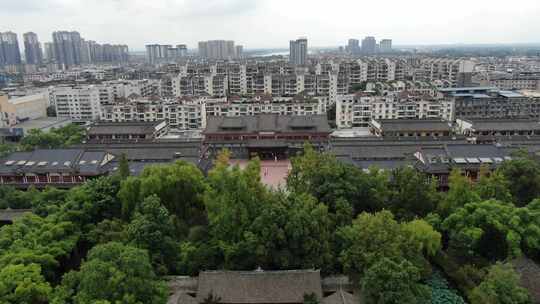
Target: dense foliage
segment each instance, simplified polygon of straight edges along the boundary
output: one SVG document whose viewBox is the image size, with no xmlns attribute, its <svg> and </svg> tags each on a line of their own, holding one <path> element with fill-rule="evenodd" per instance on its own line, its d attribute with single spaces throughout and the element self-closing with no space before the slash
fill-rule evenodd
<svg viewBox="0 0 540 304">
<path fill-rule="evenodd" d="M 346 273 L 361 291 L 366 303 L 464 303 L 462 296 L 473 303 L 527 303 L 528 295 L 518 284 L 518 275 L 511 267 L 497 264 L 525 254 L 538 262 L 540 257 L 540 197 L 535 182 L 540 179 L 540 171 L 535 160 L 522 158 L 507 162 L 494 173 L 483 168 L 479 182 L 473 183 L 457 169 L 451 173 L 448 193 L 436 192 L 437 183 L 410 167 L 388 172 L 373 168 L 366 172 L 306 146 L 303 154 L 293 158 L 286 190 L 269 189 L 260 182 L 260 163 L 253 159 L 245 169 L 229 165 L 228 152 L 219 156 L 214 167 L 206 176 L 194 165 L 182 162 L 169 165 L 149 166 L 138 176 L 131 176 L 127 160 L 122 156 L 122 168 L 117 175 L 93 180 L 70 190 L 53 189 L 20 191 L 0 186 L 0 208 L 31 208 L 33 212 L 0 229 L 0 303 L 165 303 L 167 294 L 160 275 L 196 275 L 200 270 L 219 269 L 243 270 L 316 268 L 325 274 Z M 64 130 L 64 141 L 75 138 L 79 132 Z M 41 146 L 43 141 L 30 138 L 26 144 Z"/>
</svg>

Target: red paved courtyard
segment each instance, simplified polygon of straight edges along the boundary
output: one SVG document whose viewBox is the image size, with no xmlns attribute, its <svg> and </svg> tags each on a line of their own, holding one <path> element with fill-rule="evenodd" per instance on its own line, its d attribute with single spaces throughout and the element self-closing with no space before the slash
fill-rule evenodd
<svg viewBox="0 0 540 304">
<path fill-rule="evenodd" d="M 261 161 L 261 172 L 260 174 L 262 183 L 270 187 L 275 189 L 286 186 L 286 178 L 289 172 L 292 168 L 289 160 L 267 160 L 265 161 Z M 242 168 L 245 168 L 248 162 L 247 160 L 230 160 L 231 165 L 238 165 Z"/>
</svg>

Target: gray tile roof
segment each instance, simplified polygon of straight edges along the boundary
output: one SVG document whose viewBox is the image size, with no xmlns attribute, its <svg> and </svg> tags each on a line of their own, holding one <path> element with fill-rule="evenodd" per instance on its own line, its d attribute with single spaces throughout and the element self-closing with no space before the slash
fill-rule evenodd
<svg viewBox="0 0 540 304">
<path fill-rule="evenodd" d="M 99 122 L 91 126 L 88 131 L 88 135 L 92 135 L 123 134 L 142 134 L 140 135 L 153 134 L 157 126 L 164 121 L 156 121 L 154 122 Z"/>
<path fill-rule="evenodd" d="M 293 116 L 273 114 L 260 114 L 262 115 L 234 117 L 209 116 L 207 120 L 206 134 L 211 133 L 247 133 L 270 132 L 282 133 L 295 132 L 324 133 L 330 133 L 330 129 L 326 115 L 297 116 Z"/>
<path fill-rule="evenodd" d="M 220 303 L 243 304 L 260 304 L 285 303 L 289 304 L 296 303 L 303 303 L 304 295 L 314 293 L 320 301 L 322 298 L 321 279 L 319 271 L 311 270 L 291 270 L 289 271 L 207 271 L 199 273 L 199 283 L 197 295 L 197 300 L 200 304 L 210 293 L 220 298 Z"/>
<path fill-rule="evenodd" d="M 420 131 L 438 131 L 442 132 L 444 131 L 451 132 L 451 125 L 449 122 L 440 120 L 400 120 L 394 119 L 392 120 L 379 120 L 381 125 L 381 129 L 385 132 L 397 132 Z"/>
<path fill-rule="evenodd" d="M 509 131 L 519 131 L 540 130 L 540 122 L 537 120 L 510 119 L 493 119 L 489 120 L 487 119 L 483 120 L 469 120 L 472 124 L 472 129 L 479 131 Z"/>
<path fill-rule="evenodd" d="M 106 154 L 104 151 L 89 152 L 81 149 L 38 149 L 31 152 L 15 152 L 6 156 L 0 160 L 0 174 L 5 174 L 9 175 L 19 173 L 51 173 L 78 172 L 87 175 L 97 175 L 101 173 L 101 166 Z"/>
<path fill-rule="evenodd" d="M 531 298 L 533 304 L 540 304 L 540 266 L 532 260 L 524 256 L 511 262 L 517 272 L 520 276 L 520 282 L 523 287 L 527 289 Z"/>
</svg>

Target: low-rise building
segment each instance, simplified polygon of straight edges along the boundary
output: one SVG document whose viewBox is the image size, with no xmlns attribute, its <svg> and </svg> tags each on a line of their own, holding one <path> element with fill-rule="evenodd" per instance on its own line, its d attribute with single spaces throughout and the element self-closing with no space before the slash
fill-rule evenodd
<svg viewBox="0 0 540 304">
<path fill-rule="evenodd" d="M 521 118 L 525 117 L 534 118 L 540 118 L 540 97 L 524 94 L 514 91 L 506 91 L 491 87 L 465 87 L 461 88 L 447 88 L 439 90 L 443 96 L 455 99 L 455 117 L 476 119 L 477 118 Z"/>
<path fill-rule="evenodd" d="M 226 147 L 232 152 L 234 157 L 248 158 L 255 155 L 262 159 L 286 159 L 302 149 L 305 142 L 309 142 L 318 148 L 327 146 L 331 132 L 326 115 L 297 116 L 270 114 L 260 114 L 262 115 L 235 117 L 219 116 L 209 116 L 207 126 L 204 132 L 204 149 L 213 156 Z"/>
<path fill-rule="evenodd" d="M 106 122 L 97 122 L 90 126 L 87 132 L 87 142 L 121 142 L 126 141 L 130 142 L 151 141 L 156 139 L 164 135 L 168 132 L 168 124 L 164 121 L 156 121 L 154 122 L 119 122 L 121 123 L 113 122 L 114 123 Z"/>
<path fill-rule="evenodd" d="M 372 120 L 370 124 L 372 134 L 382 137 L 449 137 L 452 133 L 452 123 L 447 121 L 427 119 L 413 120 L 397 120 Z"/>
<path fill-rule="evenodd" d="M 48 100 L 45 94 L 36 94 L 20 97 L 8 98 L 8 95 L 0 95 L 0 127 L 12 127 L 18 123 L 24 121 L 46 117 L 47 115 Z"/>
<path fill-rule="evenodd" d="M 448 98 L 437 98 L 427 95 L 404 91 L 397 94 L 382 96 L 375 96 L 369 93 L 361 92 L 354 94 L 344 95 L 338 96 L 336 104 L 336 123 L 339 128 L 368 127 L 372 119 L 439 119 L 451 121 L 454 119 L 454 103 L 452 99 Z"/>
</svg>

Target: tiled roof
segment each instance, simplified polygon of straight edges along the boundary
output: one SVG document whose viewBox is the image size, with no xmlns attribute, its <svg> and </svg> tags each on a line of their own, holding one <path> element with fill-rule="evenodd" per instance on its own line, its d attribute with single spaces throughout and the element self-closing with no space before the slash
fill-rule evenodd
<svg viewBox="0 0 540 304">
<path fill-rule="evenodd" d="M 304 303 L 304 295 L 314 293 L 320 301 L 322 298 L 321 279 L 319 271 L 311 270 L 292 270 L 288 271 L 207 271 L 199 273 L 199 283 L 197 295 L 197 300 L 200 304 L 211 293 L 220 299 L 219 303 L 249 304 L 294 303 Z"/>
</svg>

